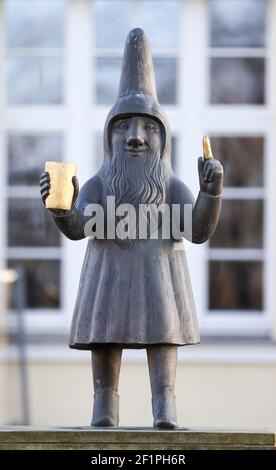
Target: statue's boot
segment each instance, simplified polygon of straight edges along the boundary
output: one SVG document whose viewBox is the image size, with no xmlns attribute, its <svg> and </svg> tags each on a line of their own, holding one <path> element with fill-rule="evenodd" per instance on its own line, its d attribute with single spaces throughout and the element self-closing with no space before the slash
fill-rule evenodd
<svg viewBox="0 0 276 470">
<path fill-rule="evenodd" d="M 114 427 L 118 426 L 119 420 L 119 396 L 117 392 L 109 388 L 104 388 L 95 392 L 94 396 L 93 415 L 92 419 L 91 426 L 96 427 Z"/>
<path fill-rule="evenodd" d="M 90 426 L 97 427 L 116 427 L 119 423 L 119 403 L 118 386 L 121 361 L 122 350 L 121 346 L 109 345 L 94 347 L 92 351 L 92 365 L 94 389 L 94 400 L 92 421 Z"/>
<path fill-rule="evenodd" d="M 152 397 L 152 408 L 154 421 L 152 425 L 156 428 L 165 429 L 173 429 L 177 427 L 176 408 L 174 392 L 176 371 L 177 353 L 176 346 L 164 345 L 156 345 L 147 347 L 147 351 Z"/>
<path fill-rule="evenodd" d="M 165 387 L 161 392 L 157 392 L 153 394 L 152 401 L 152 407 L 154 421 L 152 425 L 156 428 L 163 429 L 173 429 L 177 427 L 176 409 L 175 398 L 174 394 L 169 387 Z"/>
</svg>

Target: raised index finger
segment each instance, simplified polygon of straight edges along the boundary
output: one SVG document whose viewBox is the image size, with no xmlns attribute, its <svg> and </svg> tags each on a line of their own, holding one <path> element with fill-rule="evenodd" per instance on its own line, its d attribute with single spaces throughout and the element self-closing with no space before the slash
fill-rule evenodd
<svg viewBox="0 0 276 470">
<path fill-rule="evenodd" d="M 203 151 L 204 159 L 206 160 L 213 159 L 213 155 L 209 138 L 208 136 L 204 136 L 203 139 Z"/>
</svg>

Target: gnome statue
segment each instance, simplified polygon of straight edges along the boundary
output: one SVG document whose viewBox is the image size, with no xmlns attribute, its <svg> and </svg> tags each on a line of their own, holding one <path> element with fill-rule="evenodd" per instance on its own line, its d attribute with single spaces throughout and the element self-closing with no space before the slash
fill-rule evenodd
<svg viewBox="0 0 276 470">
<path fill-rule="evenodd" d="M 152 398 L 153 424 L 154 428 L 173 429 L 177 426 L 175 399 L 174 393 L 177 358 L 177 347 L 199 343 L 199 333 L 193 296 L 183 244 L 183 236 L 177 237 L 170 231 L 169 236 L 162 237 L 162 217 L 158 216 L 157 229 L 153 237 L 149 229 L 139 238 L 137 217 L 132 232 L 124 235 L 130 223 L 124 225 L 124 230 L 116 230 L 124 221 L 125 209 L 132 205 L 136 216 L 140 206 L 163 208 L 180 207 L 180 233 L 183 234 L 185 206 L 191 207 L 191 229 L 187 238 L 195 244 L 205 243 L 212 235 L 217 225 L 220 212 L 223 177 L 222 166 L 217 159 L 200 157 L 198 163 L 200 189 L 196 201 L 187 186 L 175 176 L 171 166 L 171 137 L 166 116 L 158 101 L 151 54 L 148 41 L 142 29 L 136 28 L 128 34 L 123 58 L 118 97 L 107 117 L 104 132 L 104 161 L 98 173 L 86 182 L 79 192 L 77 178 L 73 177 L 74 194 L 70 211 L 48 209 L 58 227 L 71 241 L 89 237 L 70 332 L 70 348 L 91 350 L 94 392 L 92 427 L 119 426 L 119 403 L 118 386 L 122 352 L 123 348 L 145 348 L 147 352 Z M 89 232 L 92 214 L 89 206 L 101 207 L 104 214 L 104 229 L 102 234 L 93 229 Z M 51 179 L 48 171 L 41 174 L 41 194 L 44 205 L 51 190 Z M 108 198 L 113 198 L 115 203 L 115 235 L 108 233 Z"/>
</svg>

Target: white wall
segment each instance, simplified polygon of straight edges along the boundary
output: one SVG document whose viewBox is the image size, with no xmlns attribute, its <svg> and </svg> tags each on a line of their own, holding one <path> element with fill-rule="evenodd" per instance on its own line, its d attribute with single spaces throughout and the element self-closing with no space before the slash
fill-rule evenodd
<svg viewBox="0 0 276 470">
<path fill-rule="evenodd" d="M 194 363 L 190 361 L 186 364 L 181 360 L 178 366 L 176 392 L 179 423 L 180 427 L 221 427 L 256 428 L 265 427 L 276 431 L 276 405 L 275 401 L 276 379 L 276 363 L 237 364 L 236 361 L 224 363 Z M 89 361 L 60 362 L 44 361 L 30 361 L 28 370 L 31 400 L 31 425 L 84 426 L 89 425 L 92 411 L 92 379 Z M 144 362 L 129 362 L 122 365 L 119 394 L 120 394 L 121 417 L 120 426 L 152 426 L 149 381 L 147 367 Z M 0 425 L 14 423 L 19 415 L 19 385 L 16 364 L 5 364 L 1 362 L 0 370 Z"/>
</svg>

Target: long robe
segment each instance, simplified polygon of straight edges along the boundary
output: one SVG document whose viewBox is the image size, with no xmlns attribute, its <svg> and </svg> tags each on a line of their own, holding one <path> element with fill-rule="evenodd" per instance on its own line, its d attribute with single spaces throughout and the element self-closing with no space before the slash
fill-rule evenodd
<svg viewBox="0 0 276 470">
<path fill-rule="evenodd" d="M 125 347 L 137 348 L 150 344 L 171 344 L 182 345 L 199 343 L 198 327 L 191 285 L 184 251 L 174 249 L 180 243 L 171 238 L 167 240 L 139 240 L 131 247 L 120 247 L 112 240 L 89 240 L 82 271 L 72 323 L 69 346 L 73 348 L 90 349 L 97 344 L 118 343 Z M 127 116 L 140 115 L 156 119 L 161 125 L 162 143 L 160 159 L 166 190 L 165 202 L 170 205 L 179 204 L 182 210 L 184 204 L 193 204 L 193 218 L 192 243 L 202 243 L 209 239 L 216 228 L 220 211 L 221 197 L 199 192 L 196 202 L 186 185 L 175 176 L 171 166 L 171 140 L 168 122 L 163 110 L 158 102 L 154 83 L 152 63 L 148 44 L 137 30 L 127 41 L 124 56 L 118 98 L 107 116 L 104 132 L 104 162 L 99 172 L 82 187 L 76 206 L 63 217 L 57 217 L 53 214 L 56 223 L 66 236 L 75 240 L 84 238 L 85 207 L 93 202 L 106 206 L 106 185 L 108 170 L 112 161 L 111 135 L 114 120 Z"/>
<path fill-rule="evenodd" d="M 126 348 L 139 348 L 151 344 L 171 344 L 178 345 L 195 344 L 199 342 L 199 331 L 191 284 L 186 259 L 183 242 L 159 237 L 158 239 L 136 240 L 132 246 L 122 246 L 110 239 L 90 239 L 87 245 L 71 327 L 69 347 L 79 349 L 92 349 L 94 345 L 113 343 L 120 344 Z M 192 195 L 184 184 L 175 177 L 171 180 L 171 187 L 167 193 L 175 203 L 193 203 L 194 241 L 200 243 L 208 239 L 216 223 L 220 198 L 200 193 L 195 204 Z M 58 226 L 69 238 L 76 239 L 83 238 L 83 226 L 85 222 L 83 215 L 85 207 L 90 202 L 104 203 L 101 198 L 106 196 L 104 181 L 97 175 L 86 183 L 82 189 L 76 207 L 65 217 L 55 219 Z M 201 220 L 203 215 L 205 223 Z"/>
</svg>

